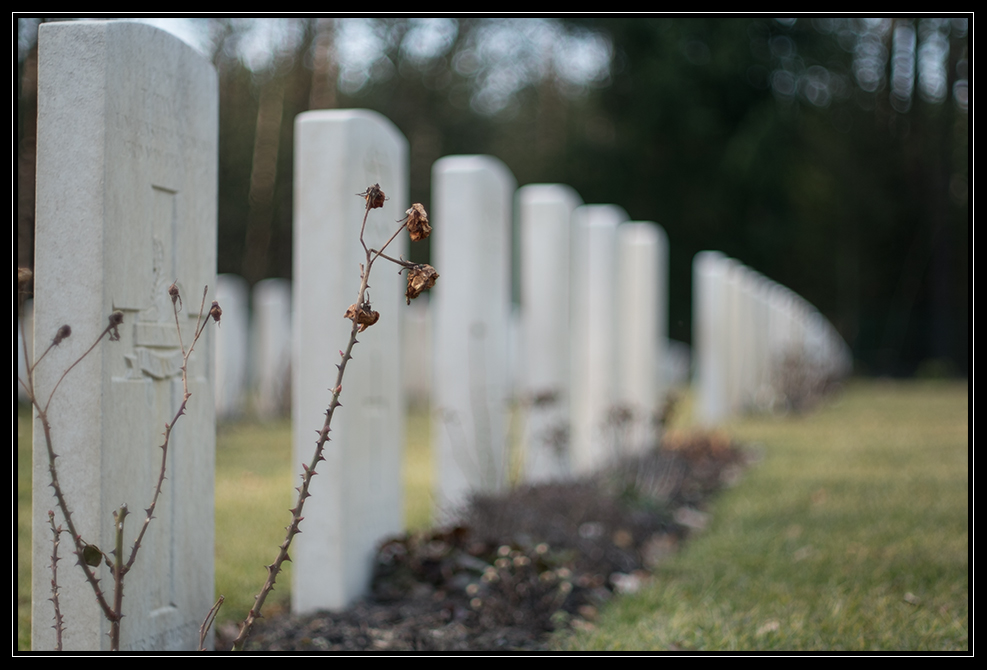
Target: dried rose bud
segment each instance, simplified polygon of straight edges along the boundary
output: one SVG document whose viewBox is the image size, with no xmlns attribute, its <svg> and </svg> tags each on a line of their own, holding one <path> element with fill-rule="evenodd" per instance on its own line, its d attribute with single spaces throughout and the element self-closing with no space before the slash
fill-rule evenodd
<svg viewBox="0 0 987 670">
<path fill-rule="evenodd" d="M 379 320 L 379 312 L 370 309 L 370 304 L 367 301 L 358 307 L 355 303 L 349 306 L 343 317 L 352 320 L 360 326 L 358 332 L 362 332 Z"/>
<path fill-rule="evenodd" d="M 384 193 L 380 188 L 378 183 L 373 186 L 368 188 L 364 193 L 357 194 L 364 197 L 367 203 L 367 209 L 378 208 L 383 207 L 386 198 Z"/>
<path fill-rule="evenodd" d="M 416 298 L 424 291 L 433 287 L 439 275 L 433 267 L 427 264 L 418 264 L 408 269 L 406 299 L 409 306 L 411 300 Z"/>
<path fill-rule="evenodd" d="M 418 241 L 427 238 L 431 231 L 426 212 L 423 206 L 419 203 L 415 203 L 405 212 L 408 216 L 407 225 L 410 235 L 411 241 Z"/>
<path fill-rule="evenodd" d="M 177 285 L 177 279 L 168 289 L 168 293 L 170 296 L 174 305 L 178 302 L 178 309 L 180 310 L 182 306 L 180 294 Z"/>
<path fill-rule="evenodd" d="M 57 346 L 65 339 L 71 335 L 71 327 L 67 324 L 60 327 L 57 332 L 55 337 L 53 340 L 53 344 Z"/>
<path fill-rule="evenodd" d="M 209 314 L 214 320 L 217 324 L 217 327 L 220 322 L 222 311 L 219 305 L 218 301 L 213 301 L 210 309 Z"/>
<path fill-rule="evenodd" d="M 119 341 L 120 337 L 118 327 L 123 323 L 124 315 L 122 311 L 116 310 L 109 317 L 109 326 L 112 331 L 110 337 L 111 341 Z"/>
</svg>

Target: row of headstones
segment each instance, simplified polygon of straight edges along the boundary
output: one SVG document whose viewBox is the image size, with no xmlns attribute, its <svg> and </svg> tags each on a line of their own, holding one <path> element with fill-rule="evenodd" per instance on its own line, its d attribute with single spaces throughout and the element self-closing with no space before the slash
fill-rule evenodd
<svg viewBox="0 0 987 670">
<path fill-rule="evenodd" d="M 87 343 L 104 327 L 92 315 L 124 311 L 120 341 L 98 348 L 61 382 L 49 421 L 79 533 L 90 543 L 113 547 L 112 512 L 123 502 L 138 510 L 157 480 L 161 432 L 183 400 L 182 349 L 167 288 L 177 278 L 183 295 L 182 334 L 194 328 L 203 285 L 216 292 L 217 79 L 212 66 L 178 39 L 142 23 L 72 22 L 40 26 L 34 351 L 43 351 L 62 322 L 73 325 L 73 341 Z M 584 205 L 571 189 L 556 184 L 518 187 L 503 163 L 488 156 L 450 156 L 437 161 L 432 170 L 432 263 L 441 276 L 431 294 L 434 448 L 438 461 L 436 507 L 449 519 L 471 491 L 496 489 L 505 485 L 505 419 L 512 354 L 517 361 L 521 403 L 529 414 L 528 473 L 533 480 L 590 472 L 618 454 L 641 449 L 654 439 L 651 418 L 661 391 L 658 372 L 666 352 L 667 242 L 660 226 L 632 221 L 614 205 Z M 408 142 L 389 120 L 371 111 L 336 110 L 303 113 L 296 119 L 291 337 L 293 463 L 309 462 L 352 323 L 342 316 L 355 297 L 365 253 L 359 237 L 366 203 L 355 195 L 378 183 L 389 198 L 366 221 L 366 243 L 373 248 L 389 238 L 408 206 Z M 377 543 L 403 529 L 401 465 L 405 434 L 401 327 L 405 278 L 387 266 L 372 275 L 371 293 L 380 321 L 360 335 L 332 428 L 332 440 L 311 486 L 302 528 L 293 545 L 292 608 L 297 612 L 345 607 L 369 587 Z M 213 597 L 214 532 L 215 368 L 219 338 L 209 329 L 188 363 L 189 405 L 171 435 L 167 486 L 144 541 L 145 550 L 128 576 L 123 648 L 191 649 Z M 33 645 L 40 650 L 53 646 L 48 509 L 57 509 L 49 485 L 44 430 L 35 422 L 33 492 Z M 78 570 L 61 570 L 58 575 L 67 649 L 95 649 L 105 645 L 107 626 Z M 519 215 L 521 304 L 518 344 L 511 345 L 511 253 L 514 209 Z M 49 353 L 35 377 L 39 388 L 51 389 L 79 352 L 64 345 Z M 223 331 L 248 332 L 233 303 L 224 306 Z M 406 257 L 408 240 L 400 235 L 388 249 L 393 257 Z M 133 542 L 139 522 L 125 529 L 125 547 Z"/>
<path fill-rule="evenodd" d="M 732 415 L 752 411 L 800 410 L 827 391 L 832 382 L 848 375 L 852 368 L 852 356 L 848 346 L 829 321 L 815 308 L 800 296 L 735 260 L 713 251 L 696 254 L 693 265 L 693 345 L 695 409 L 697 419 L 704 424 L 717 424 Z"/>
<path fill-rule="evenodd" d="M 642 449 L 654 440 L 652 417 L 661 392 L 660 372 L 666 347 L 667 243 L 663 230 L 652 222 L 630 222 L 619 206 L 585 205 L 571 188 L 557 184 L 518 187 L 505 164 L 490 156 L 448 156 L 436 162 L 432 170 L 432 263 L 441 276 L 430 294 L 432 435 L 437 467 L 435 502 L 438 521 L 452 521 L 472 492 L 500 490 L 507 485 L 508 413 L 512 402 L 527 414 L 526 478 L 542 480 L 592 472 L 615 455 Z M 305 112 L 296 119 L 295 171 L 293 413 L 295 462 L 310 455 L 317 421 L 331 400 L 326 371 L 335 369 L 350 326 L 341 316 L 351 302 L 365 253 L 358 237 L 365 202 L 352 196 L 373 184 L 387 185 L 385 206 L 367 220 L 367 244 L 373 247 L 388 239 L 407 205 L 407 143 L 390 121 L 372 111 Z M 381 538 L 402 530 L 401 462 L 405 402 L 401 392 L 401 343 L 402 277 L 387 271 L 372 276 L 373 306 L 381 320 L 361 335 L 353 363 L 357 366 L 344 382 L 344 412 L 337 415 L 326 477 L 314 482 L 305 520 L 321 531 L 299 535 L 292 555 L 295 579 L 291 604 L 296 612 L 343 607 L 364 592 L 369 583 L 374 552 Z M 511 301 L 514 212 L 518 215 L 521 308 L 516 329 Z M 404 255 L 407 241 L 402 240 L 392 254 Z"/>
<path fill-rule="evenodd" d="M 251 290 L 243 278 L 233 274 L 222 274 L 217 277 L 216 297 L 223 309 L 223 326 L 216 335 L 215 403 L 217 419 L 234 419 L 252 415 L 264 420 L 286 415 L 290 400 L 291 328 L 291 289 L 289 280 L 275 278 L 259 281 Z"/>
</svg>

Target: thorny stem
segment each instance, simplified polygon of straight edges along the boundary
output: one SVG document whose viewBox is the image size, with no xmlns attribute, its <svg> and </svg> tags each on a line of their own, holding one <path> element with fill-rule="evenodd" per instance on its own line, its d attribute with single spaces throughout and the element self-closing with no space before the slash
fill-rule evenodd
<svg viewBox="0 0 987 670">
<path fill-rule="evenodd" d="M 289 560 L 288 550 L 293 539 L 300 531 L 298 526 L 303 519 L 302 513 L 305 501 L 310 495 L 309 488 L 319 462 L 325 460 L 323 454 L 325 445 L 329 440 L 330 427 L 336 408 L 341 406 L 339 399 L 342 389 L 342 382 L 348 362 L 352 359 L 351 353 L 354 346 L 358 341 L 356 337 L 360 327 L 355 318 L 346 350 L 341 353 L 341 362 L 337 365 L 338 371 L 335 384 L 332 390 L 332 399 L 326 412 L 326 417 L 323 427 L 318 433 L 315 451 L 311 462 L 307 465 L 303 463 L 302 485 L 295 489 L 299 492 L 295 507 L 291 509 L 292 521 L 286 529 L 287 533 L 274 562 L 266 567 L 268 576 L 263 587 L 255 598 L 255 603 L 242 623 L 237 637 L 233 643 L 233 651 L 242 650 L 256 620 L 261 617 L 261 610 L 268 594 L 273 590 L 277 576 L 280 572 L 284 561 Z M 361 274 L 361 281 L 356 304 L 363 305 L 368 284 L 371 266 L 381 252 L 374 252 L 365 245 L 363 235 L 371 204 L 368 200 L 361 227 L 360 240 L 366 254 L 366 264 Z M 406 227 L 404 223 L 384 246 L 381 251 Z"/>
<path fill-rule="evenodd" d="M 33 380 L 29 377 L 32 387 L 28 391 L 42 425 L 47 450 L 51 483 L 59 507 L 67 524 L 69 533 L 75 545 L 78 562 L 93 590 L 99 605 L 108 621 L 113 622 L 119 618 L 119 614 L 112 609 L 107 602 L 99 586 L 99 579 L 95 576 L 95 572 L 83 561 L 83 552 L 86 545 L 77 531 L 59 482 L 55 462 L 57 456 L 54 452 L 50 426 L 47 416 L 47 409 L 55 392 L 54 388 L 43 409 L 39 403 L 33 390 Z M 92 346 L 74 363 L 65 371 L 56 384 L 56 389 L 68 372 L 91 351 L 100 340 L 113 328 L 112 324 L 100 334 Z"/>
<path fill-rule="evenodd" d="M 158 479 L 150 505 L 146 510 L 146 516 L 137 538 L 134 543 L 130 556 L 124 568 L 124 574 L 129 571 L 134 563 L 142 541 L 153 515 L 159 497 L 162 490 L 165 477 L 167 456 L 171 433 L 176 423 L 185 412 L 186 406 L 191 394 L 188 390 L 187 377 L 187 368 L 188 360 L 196 344 L 208 321 L 202 319 L 208 286 L 204 290 L 195 332 L 194 338 L 187 352 L 182 344 L 183 362 L 181 367 L 183 384 L 183 400 L 171 422 L 165 425 L 164 442 L 159 446 L 162 450 L 162 460 Z M 181 330 L 178 324 L 177 305 L 173 304 L 179 336 L 181 344 Z M 118 556 L 118 560 L 122 560 L 122 557 Z"/>
<path fill-rule="evenodd" d="M 61 527 L 56 528 L 54 520 L 54 511 L 48 510 L 48 516 L 53 536 L 53 542 L 51 563 L 52 575 L 51 583 L 52 591 L 52 596 L 50 600 L 53 602 L 55 613 L 54 619 L 55 623 L 54 628 L 56 632 L 56 642 L 55 651 L 62 651 L 62 635 L 64 628 L 64 621 L 60 611 L 57 583 L 57 571 L 58 553 L 59 537 L 62 531 Z"/>
<path fill-rule="evenodd" d="M 120 625 L 120 618 L 122 618 L 123 581 L 127 568 L 122 565 L 124 521 L 128 513 L 125 503 L 118 511 L 114 512 L 115 534 L 115 560 L 112 569 L 114 580 L 114 611 L 119 615 L 117 619 L 111 622 L 110 636 L 111 640 L 111 649 L 119 651 Z"/>
<path fill-rule="evenodd" d="M 143 525 L 126 564 L 122 564 L 123 521 L 127 514 L 126 505 L 114 514 L 116 522 L 116 535 L 115 562 L 106 561 L 114 575 L 114 604 L 111 608 L 99 586 L 99 579 L 83 558 L 83 552 L 87 545 L 77 531 L 58 479 L 50 425 L 47 416 L 47 411 L 54 394 L 61 382 L 78 363 L 89 354 L 107 333 L 114 332 L 120 322 L 111 317 L 110 325 L 99 335 L 94 343 L 62 374 L 42 408 L 34 392 L 32 371 L 40 362 L 40 357 L 28 369 L 28 382 L 25 386 L 42 424 L 48 455 L 51 483 L 56 499 L 68 526 L 68 531 L 74 542 L 79 563 L 106 618 L 111 624 L 111 650 L 119 650 L 119 625 L 122 615 L 123 578 L 132 567 L 161 492 L 166 471 L 167 449 L 171 432 L 176 421 L 183 415 L 190 395 L 187 383 L 187 363 L 196 343 L 208 322 L 202 319 L 208 286 L 204 290 L 194 338 L 188 350 L 182 344 L 183 362 L 181 367 L 184 391 L 183 401 L 170 424 L 166 424 L 165 439 L 162 445 L 162 460 L 158 481 Z M 176 324 L 181 344 L 181 331 L 175 306 Z M 56 621 L 60 618 L 56 601 Z M 57 628 L 59 644 L 61 630 Z M 53 341 L 45 353 L 54 345 Z M 120 339 L 117 335 L 110 339 Z"/>
</svg>

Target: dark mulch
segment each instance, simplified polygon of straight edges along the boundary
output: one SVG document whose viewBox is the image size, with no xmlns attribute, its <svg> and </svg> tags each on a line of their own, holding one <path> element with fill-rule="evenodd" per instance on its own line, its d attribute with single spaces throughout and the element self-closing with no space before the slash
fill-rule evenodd
<svg viewBox="0 0 987 670">
<path fill-rule="evenodd" d="M 566 627 L 590 627 L 600 607 L 616 593 L 632 592 L 648 581 L 649 570 L 674 551 L 689 534 L 706 525 L 705 503 L 714 491 L 736 479 L 746 460 L 743 450 L 723 435 L 704 433 L 667 435 L 660 450 L 624 461 L 594 478 L 519 488 L 505 494 L 475 496 L 460 526 L 391 538 L 380 547 L 372 594 L 345 611 L 300 617 L 272 616 L 259 622 L 246 648 L 253 650 L 286 651 L 451 651 L 545 650 L 551 633 Z M 217 648 L 230 648 L 223 631 L 217 631 Z"/>
</svg>

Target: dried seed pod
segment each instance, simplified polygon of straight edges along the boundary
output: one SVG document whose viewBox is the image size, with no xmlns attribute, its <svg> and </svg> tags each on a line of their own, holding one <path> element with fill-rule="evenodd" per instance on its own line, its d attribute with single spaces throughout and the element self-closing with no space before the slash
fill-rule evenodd
<svg viewBox="0 0 987 670">
<path fill-rule="evenodd" d="M 370 302 L 365 302 L 358 306 L 356 303 L 350 305 L 343 317 L 353 321 L 360 326 L 358 332 L 362 332 L 379 320 L 379 312 L 370 309 Z"/>
<path fill-rule="evenodd" d="M 364 197 L 367 203 L 367 209 L 378 208 L 382 208 L 386 199 L 384 192 L 380 189 L 379 184 L 373 184 L 375 185 L 369 188 L 364 192 L 357 195 Z"/>
<path fill-rule="evenodd" d="M 124 316 L 123 311 L 117 310 L 112 313 L 109 317 L 109 328 L 111 329 L 110 340 L 113 341 L 120 341 L 120 336 L 118 328 L 123 322 Z"/>
<path fill-rule="evenodd" d="M 411 300 L 416 298 L 424 291 L 433 287 L 439 275 L 433 267 L 427 264 L 419 264 L 408 268 L 406 299 L 409 306 Z"/>
<path fill-rule="evenodd" d="M 412 241 L 418 241 L 427 238 L 431 231 L 426 212 L 423 206 L 419 203 L 415 203 L 405 212 L 408 216 L 407 221 L 407 226 Z"/>
<path fill-rule="evenodd" d="M 65 339 L 71 336 L 71 327 L 67 324 L 60 327 L 56 333 L 56 335 L 53 340 L 53 344 L 57 346 Z"/>
<path fill-rule="evenodd" d="M 177 285 L 177 279 L 168 289 L 168 293 L 171 298 L 173 305 L 178 304 L 178 309 L 181 310 L 182 304 L 179 289 Z"/>
</svg>

